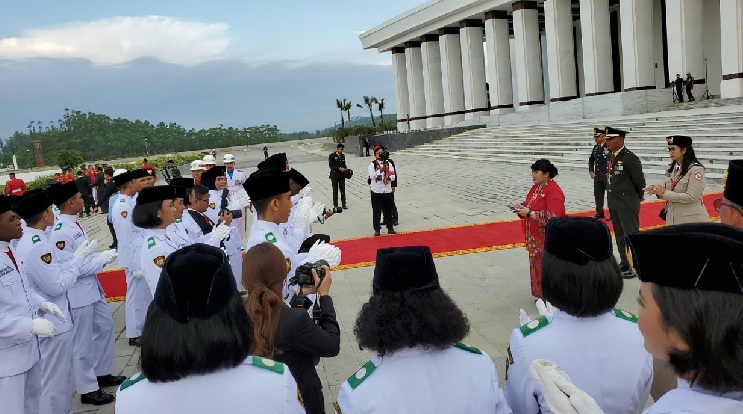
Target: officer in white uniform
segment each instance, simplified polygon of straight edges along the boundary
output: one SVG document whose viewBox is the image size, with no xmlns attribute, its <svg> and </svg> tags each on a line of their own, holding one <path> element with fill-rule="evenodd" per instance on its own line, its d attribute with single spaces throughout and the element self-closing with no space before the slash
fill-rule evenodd
<svg viewBox="0 0 743 414">
<path fill-rule="evenodd" d="M 193 190 L 194 182 L 192 178 L 174 178 L 169 185 L 175 189 L 175 196 L 173 204 L 176 210 L 175 215 L 175 222 L 166 228 L 166 233 L 169 238 L 177 240 L 176 243 L 185 245 L 194 243 L 192 237 L 189 233 L 188 227 L 184 223 L 184 213 L 189 203 L 187 192 L 189 188 Z"/>
<path fill-rule="evenodd" d="M 280 231 L 283 237 L 290 245 L 292 251 L 299 252 L 303 244 L 308 238 L 312 236 L 312 223 L 326 219 L 324 203 L 314 203 L 311 194 L 311 190 L 308 186 L 309 182 L 306 177 L 294 168 L 288 171 L 290 182 L 290 190 L 292 206 L 289 217 L 288 222 L 279 224 Z M 321 239 L 326 242 L 331 241 L 328 235 L 318 235 L 311 241 Z M 298 212 L 300 207 L 312 209 L 310 213 L 305 210 Z M 306 217 L 302 219 L 297 219 L 300 213 Z"/>
<path fill-rule="evenodd" d="M 73 372 L 77 390 L 81 395 L 81 403 L 99 405 L 113 402 L 113 395 L 103 391 L 102 387 L 118 385 L 126 378 L 112 375 L 114 368 L 114 326 L 110 309 L 106 300 L 105 294 L 97 278 L 97 274 L 107 263 L 101 262 L 99 268 L 91 272 L 79 275 L 75 283 L 69 288 L 67 293 L 73 320 Z M 74 181 L 59 186 L 50 187 L 49 194 L 51 201 L 60 208 L 60 215 L 50 234 L 50 242 L 58 249 L 57 253 L 62 266 L 66 266 L 73 258 L 74 252 L 89 239 L 77 219 L 77 214 L 83 211 L 83 202 Z M 113 261 L 116 257 L 108 254 L 107 258 Z"/>
<path fill-rule="evenodd" d="M 498 374 L 490 357 L 484 351 L 459 343 L 469 330 L 469 326 L 461 310 L 439 287 L 438 276 L 429 247 L 403 247 L 378 250 L 373 281 L 373 300 L 364 305 L 356 321 L 357 339 L 360 347 L 374 351 L 378 354 L 341 385 L 335 408 L 337 414 L 410 413 L 444 413 L 451 414 L 488 413 L 511 414 L 498 383 Z M 399 296 L 404 292 L 409 297 L 421 297 L 415 303 L 424 304 L 428 309 L 414 309 Z M 408 326 L 420 326 L 420 332 L 410 332 Z"/>
<path fill-rule="evenodd" d="M 225 255 L 220 249 L 202 244 L 196 244 L 177 251 L 168 258 L 156 291 L 150 315 L 158 324 L 146 324 L 143 336 L 142 352 L 152 357 L 142 360 L 142 373 L 137 374 L 122 384 L 117 395 L 116 414 L 169 414 L 251 412 L 271 414 L 294 414 L 305 413 L 298 399 L 297 386 L 289 370 L 284 364 L 268 359 L 250 355 L 251 332 L 243 328 L 250 322 L 241 302 Z M 226 351 L 214 354 L 216 336 L 220 339 L 219 347 Z M 195 329 L 191 325 L 196 323 L 206 329 Z M 188 350 L 177 354 L 172 350 Z"/>
<path fill-rule="evenodd" d="M 79 275 L 94 272 L 103 266 L 103 262 L 111 260 L 110 256 L 116 253 L 112 250 L 95 256 L 95 245 L 90 243 L 83 245 L 76 251 L 72 260 L 61 266 L 55 246 L 50 243 L 45 229 L 54 225 L 54 216 L 47 193 L 40 190 L 30 190 L 15 207 L 16 212 L 29 223 L 18 245 L 16 259 L 24 270 L 32 289 L 37 292 L 45 299 L 58 306 L 67 320 L 63 321 L 50 313 L 44 317 L 56 326 L 54 337 L 39 338 L 42 368 L 40 413 L 49 414 L 70 412 L 74 392 L 73 371 L 73 337 L 72 328 L 73 324 L 67 295 L 67 291 L 77 279 Z"/>
<path fill-rule="evenodd" d="M 208 154 L 203 157 L 202 161 L 205 167 L 206 172 L 207 171 L 216 166 L 217 162 L 215 156 L 210 154 Z"/>
<path fill-rule="evenodd" d="M 39 403 L 41 388 L 42 365 L 40 361 L 39 341 L 37 337 L 52 335 L 56 329 L 53 323 L 37 316 L 39 311 L 49 312 L 64 320 L 64 315 L 56 305 L 46 301 L 29 286 L 29 282 L 21 270 L 14 251 L 10 246 L 10 241 L 22 237 L 22 231 L 18 217 L 10 208 L 10 203 L 7 196 L 1 195 L 0 200 L 0 402 L 3 414 L 39 413 Z"/>
<path fill-rule="evenodd" d="M 505 394 L 509 404 L 515 414 L 550 413 L 539 386 L 532 377 L 529 370 L 531 362 L 536 359 L 546 359 L 557 363 L 578 386 L 590 394 L 607 413 L 639 413 L 647 402 L 653 377 L 652 358 L 644 347 L 636 316 L 628 312 L 614 308 L 624 285 L 613 255 L 611 234 L 603 222 L 589 218 L 565 218 L 551 219 L 546 228 L 542 287 L 544 298 L 557 308 L 553 314 L 531 321 L 513 331 L 508 349 Z"/>
<path fill-rule="evenodd" d="M 141 229 L 133 225 L 132 221 L 135 202 L 135 197 L 140 189 L 139 179 L 134 179 L 134 172 L 141 175 L 140 169 L 133 172 L 123 172 L 112 177 L 119 190 L 119 195 L 112 208 L 111 217 L 120 246 L 125 247 L 119 250 L 118 264 L 124 268 L 127 286 L 125 309 L 126 334 L 130 346 L 138 346 L 148 306 L 153 298 L 144 279 L 139 260 L 139 253 L 143 238 L 143 233 Z"/>
<path fill-rule="evenodd" d="M 243 171 L 235 168 L 235 163 L 236 161 L 234 155 L 228 153 L 223 156 L 223 163 L 226 169 L 227 185 L 231 199 L 237 195 L 237 194 L 244 193 L 243 185 L 247 178 L 247 177 Z M 245 237 L 246 227 L 245 223 L 247 218 L 243 217 L 235 220 L 239 233 L 241 242 Z M 243 215 L 245 216 L 247 211 L 243 211 Z"/>
</svg>

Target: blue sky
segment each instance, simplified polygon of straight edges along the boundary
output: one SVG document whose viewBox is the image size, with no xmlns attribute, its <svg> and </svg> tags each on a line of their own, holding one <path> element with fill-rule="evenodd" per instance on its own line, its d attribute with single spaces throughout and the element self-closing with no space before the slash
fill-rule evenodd
<svg viewBox="0 0 743 414">
<path fill-rule="evenodd" d="M 24 130 L 30 120 L 58 120 L 65 107 L 117 116 L 179 123 L 187 127 L 202 128 L 221 124 L 239 127 L 260 124 L 277 124 L 282 131 L 311 130 L 333 125 L 339 115 L 334 103 L 335 98 L 346 98 L 356 103 L 365 95 L 385 97 L 388 108 L 394 108 L 394 90 L 390 55 L 361 49 L 358 34 L 420 4 L 421 0 L 379 0 L 374 2 L 342 1 L 242 1 L 138 0 L 116 1 L 43 0 L 39 1 L 5 1 L 0 4 L 0 137 L 6 137 L 16 130 Z M 364 115 L 364 111 L 357 109 L 351 115 Z"/>
</svg>

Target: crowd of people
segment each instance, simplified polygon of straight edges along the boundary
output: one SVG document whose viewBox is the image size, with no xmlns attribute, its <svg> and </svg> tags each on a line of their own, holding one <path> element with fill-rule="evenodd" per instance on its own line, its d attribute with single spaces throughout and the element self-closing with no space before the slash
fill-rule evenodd
<svg viewBox="0 0 743 414">
<path fill-rule="evenodd" d="M 313 226 L 334 213 L 314 199 L 309 179 L 290 165 L 285 153 L 268 156 L 249 175 L 236 168 L 234 155 L 225 153 L 220 166 L 212 153 L 190 164 L 191 179 L 170 175 L 168 185 L 156 185 L 155 168 L 103 171 L 115 189 L 108 195 L 110 224 L 122 249 L 100 251 L 77 220 L 87 204 L 77 182 L 55 183 L 44 190 L 27 191 L 20 197 L 0 196 L 0 339 L 0 399 L 5 413 L 69 413 L 75 390 L 84 404 L 104 405 L 116 401 L 116 413 L 253 411 L 284 413 L 324 413 L 326 404 L 316 365 L 321 358 L 333 358 L 340 352 L 341 330 L 330 291 L 341 254 L 328 235 L 313 232 Z M 605 166 L 593 165 L 592 176 L 603 173 L 620 261 L 615 259 L 612 236 L 602 217 L 565 217 L 565 195 L 555 180 L 558 170 L 548 159 L 531 165 L 533 184 L 524 202 L 509 205 L 523 221 L 534 294 L 541 316 L 533 321 L 522 311 L 521 326 L 514 327 L 506 354 L 506 387 L 501 390 L 495 365 L 484 351 L 461 343 L 471 330 L 466 315 L 441 286 L 431 251 L 425 245 L 378 249 L 370 294 L 356 317 L 353 331 L 359 348 L 372 351 L 374 357 L 343 382 L 332 403 L 337 414 L 407 412 L 474 413 L 640 413 L 651 394 L 656 402 L 647 412 L 743 412 L 743 322 L 739 319 L 743 306 L 743 160 L 730 162 L 722 197 L 714 202 L 723 223 L 713 223 L 698 209 L 704 187 L 704 169 L 695 156 L 690 137 L 674 136 L 666 138 L 671 161 L 665 184 L 646 185 L 639 159 L 623 145 L 627 133 L 610 127 L 594 130 Z M 141 347 L 141 372 L 129 379 L 114 374 L 114 324 L 96 273 L 117 258 L 126 275 L 125 332 L 130 346 Z M 388 204 L 395 172 L 383 147 L 376 147 L 368 170 L 375 232 L 379 234 L 382 211 L 389 223 L 394 219 Z M 639 232 L 639 203 L 647 193 L 666 201 L 664 228 Z M 640 278 L 639 314 L 615 308 L 627 276 Z M 329 166 L 347 169 L 339 151 L 329 157 Z M 246 228 L 246 214 L 253 214 L 252 226 Z M 119 385 L 116 396 L 103 388 Z M 684 260 L 665 260 L 673 254 Z"/>
</svg>

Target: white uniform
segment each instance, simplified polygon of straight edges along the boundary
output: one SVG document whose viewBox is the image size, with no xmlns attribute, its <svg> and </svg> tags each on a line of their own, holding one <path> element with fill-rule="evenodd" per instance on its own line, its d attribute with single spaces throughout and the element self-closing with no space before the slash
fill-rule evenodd
<svg viewBox="0 0 743 414">
<path fill-rule="evenodd" d="M 140 266 L 144 273 L 144 278 L 152 296 L 154 297 L 155 290 L 166 259 L 172 253 L 179 249 L 188 245 L 186 241 L 182 239 L 173 239 L 167 236 L 165 229 L 145 229 L 143 244 L 140 254 Z"/>
<path fill-rule="evenodd" d="M 230 197 L 234 196 L 238 191 L 244 191 L 243 184 L 247 179 L 245 174 L 242 170 L 234 169 L 231 172 L 226 170 L 227 183 L 227 187 L 229 191 Z M 241 242 L 244 238 L 246 230 L 245 225 L 245 217 L 236 220 L 236 226 L 238 230 L 240 237 Z M 244 215 L 248 212 L 247 211 L 243 211 Z"/>
<path fill-rule="evenodd" d="M 170 238 L 176 241 L 177 244 L 185 246 L 190 245 L 194 243 L 188 229 L 184 223 L 183 218 L 179 219 L 176 219 L 175 222 L 170 225 L 166 228 L 166 235 Z M 184 219 L 187 214 L 184 209 Z"/>
<path fill-rule="evenodd" d="M 124 382 L 117 391 L 115 410 L 116 414 L 179 414 L 228 413 L 297 414 L 305 412 L 298 400 L 297 386 L 288 368 L 284 364 L 267 359 L 250 355 L 245 361 L 236 367 L 202 375 L 191 376 L 177 381 L 165 383 L 151 383 L 141 373 Z"/>
<path fill-rule="evenodd" d="M 45 300 L 31 288 L 27 279 L 18 269 L 11 259 L 9 252 L 15 254 L 7 242 L 0 242 L 0 407 L 3 414 L 14 414 L 35 413 L 39 411 L 40 388 L 42 368 L 38 337 L 32 333 L 32 321 L 37 315 L 38 307 Z"/>
<path fill-rule="evenodd" d="M 480 350 L 460 344 L 444 350 L 428 350 L 420 348 L 404 349 L 382 357 L 377 356 L 373 358 L 341 385 L 335 408 L 337 414 L 384 413 L 428 414 L 433 413 L 460 414 L 510 414 L 511 412 L 499 387 L 496 368 L 488 355 Z"/>
<path fill-rule="evenodd" d="M 111 215 L 119 246 L 118 253 L 118 264 L 124 268 L 127 287 L 125 307 L 126 337 L 131 338 L 136 338 L 141 336 L 148 306 L 153 299 L 144 279 L 135 277 L 134 272 L 140 269 L 139 252 L 143 241 L 143 229 L 133 225 L 132 219 L 135 197 L 120 193 L 113 206 Z"/>
<path fill-rule="evenodd" d="M 651 406 L 644 414 L 710 414 L 733 413 L 743 413 L 743 392 L 734 392 L 723 394 L 717 394 L 695 387 L 690 387 L 686 381 L 679 379 L 678 384 L 678 388 L 672 390 L 667 393 Z"/>
<path fill-rule="evenodd" d="M 242 270 L 242 238 L 239 231 L 238 222 L 244 219 L 233 219 L 230 225 L 231 229 L 230 235 L 224 241 L 225 253 L 227 254 L 234 277 L 239 290 L 242 290 L 241 280 Z M 223 190 L 209 190 L 209 207 L 206 212 L 207 217 L 214 223 L 218 223 L 219 214 L 221 205 Z M 228 195 L 228 203 L 227 208 L 231 210 L 230 200 Z"/>
<path fill-rule="evenodd" d="M 298 254 L 292 250 L 289 244 L 283 237 L 277 224 L 258 219 L 251 227 L 249 236 L 246 247 L 246 251 L 258 244 L 266 242 L 271 243 L 280 249 L 288 263 L 289 271 L 287 275 L 282 292 L 284 300 L 288 300 L 296 289 L 288 287 L 288 279 L 295 274 L 296 268 L 300 265 L 306 262 L 306 254 Z"/>
<path fill-rule="evenodd" d="M 97 278 L 97 272 L 103 269 L 103 264 L 99 259 L 93 258 L 98 261 L 98 266 L 95 270 L 87 267 L 68 290 L 68 298 L 74 323 L 73 328 L 73 370 L 77 392 L 81 394 L 99 390 L 97 376 L 110 375 L 114 370 L 114 326 L 110 310 L 103 290 Z M 50 235 L 50 241 L 58 250 L 60 265 L 67 266 L 73 259 L 74 252 L 88 237 L 74 215 L 61 214 Z"/>
<path fill-rule="evenodd" d="M 45 318 L 55 325 L 56 331 L 53 337 L 39 337 L 42 371 L 40 413 L 49 414 L 70 412 L 74 390 L 73 373 L 73 325 L 67 292 L 80 274 L 88 274 L 102 268 L 102 262 L 95 256 L 81 268 L 75 260 L 67 262 L 62 266 L 54 245 L 50 243 L 45 232 L 32 228 L 27 228 L 19 242 L 16 258 L 30 283 L 30 287 L 41 295 L 44 299 L 57 305 L 66 317 L 66 321 L 62 321 L 52 314 L 46 314 Z"/>
<path fill-rule="evenodd" d="M 529 365 L 535 359 L 547 359 L 559 365 L 577 386 L 589 394 L 607 414 L 620 413 L 638 413 L 642 411 L 649 395 L 653 376 L 652 357 L 644 348 L 644 341 L 637 325 L 637 318 L 628 312 L 617 310 L 592 318 L 576 318 L 557 309 L 552 317 L 540 317 L 528 324 L 513 330 L 507 355 L 506 385 L 505 390 L 506 398 L 515 414 L 538 413 L 551 413 L 536 382 L 530 374 Z"/>
<path fill-rule="evenodd" d="M 220 246 L 220 242 L 212 237 L 208 234 L 204 234 L 202 230 L 188 211 L 196 211 L 191 209 L 186 209 L 183 214 L 180 225 L 187 233 L 192 244 L 197 243 L 202 243 L 219 248 Z M 198 214 L 202 214 L 197 212 L 196 212 Z"/>
<path fill-rule="evenodd" d="M 303 197 L 300 193 L 290 197 L 292 205 L 287 223 L 280 223 L 279 226 L 280 231 L 283 237 L 288 243 L 293 252 L 298 252 L 298 251 L 305 239 L 311 235 L 311 230 L 308 234 L 303 230 L 297 229 L 294 225 L 294 218 L 296 214 L 298 201 L 299 202 Z"/>
</svg>

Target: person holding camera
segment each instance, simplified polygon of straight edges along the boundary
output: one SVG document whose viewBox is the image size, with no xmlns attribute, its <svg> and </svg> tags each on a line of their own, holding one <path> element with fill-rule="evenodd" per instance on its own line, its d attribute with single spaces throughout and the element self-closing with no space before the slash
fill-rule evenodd
<svg viewBox="0 0 743 414">
<path fill-rule="evenodd" d="M 309 276 L 310 280 L 299 280 L 302 294 L 317 293 L 320 309 L 320 313 L 317 321 L 313 321 L 304 309 L 290 308 L 282 300 L 282 291 L 286 276 L 286 265 L 284 256 L 279 248 L 267 241 L 249 248 L 244 259 L 246 264 L 243 268 L 242 283 L 248 291 L 246 306 L 247 312 L 252 322 L 254 342 L 253 354 L 285 363 L 296 381 L 300 397 L 307 414 L 325 414 L 322 385 L 315 366 L 321 357 L 336 357 L 340 350 L 340 332 L 332 299 L 329 294 L 332 278 L 328 265 L 321 265 L 321 272 L 325 274 L 321 279 L 316 269 L 310 266 L 310 274 L 297 275 L 301 279 Z"/>
<path fill-rule="evenodd" d="M 346 163 L 344 151 L 345 146 L 341 143 L 336 146 L 336 151 L 330 154 L 328 159 L 329 163 L 330 173 L 329 177 L 331 180 L 333 191 L 333 202 L 334 208 L 338 208 L 338 193 L 340 189 L 342 209 L 347 209 L 345 189 L 345 181 L 348 169 Z"/>
<path fill-rule="evenodd" d="M 392 183 L 396 178 L 394 165 L 388 161 L 389 153 L 381 146 L 378 145 L 374 147 L 374 154 L 375 158 L 369 165 L 368 172 L 371 196 L 371 201 L 373 212 L 373 226 L 375 236 L 380 236 L 381 225 L 380 221 L 383 210 L 384 216 L 388 219 L 386 225 L 388 230 L 388 234 L 396 234 L 393 225 L 392 215 L 393 199 L 393 192 Z"/>
</svg>

